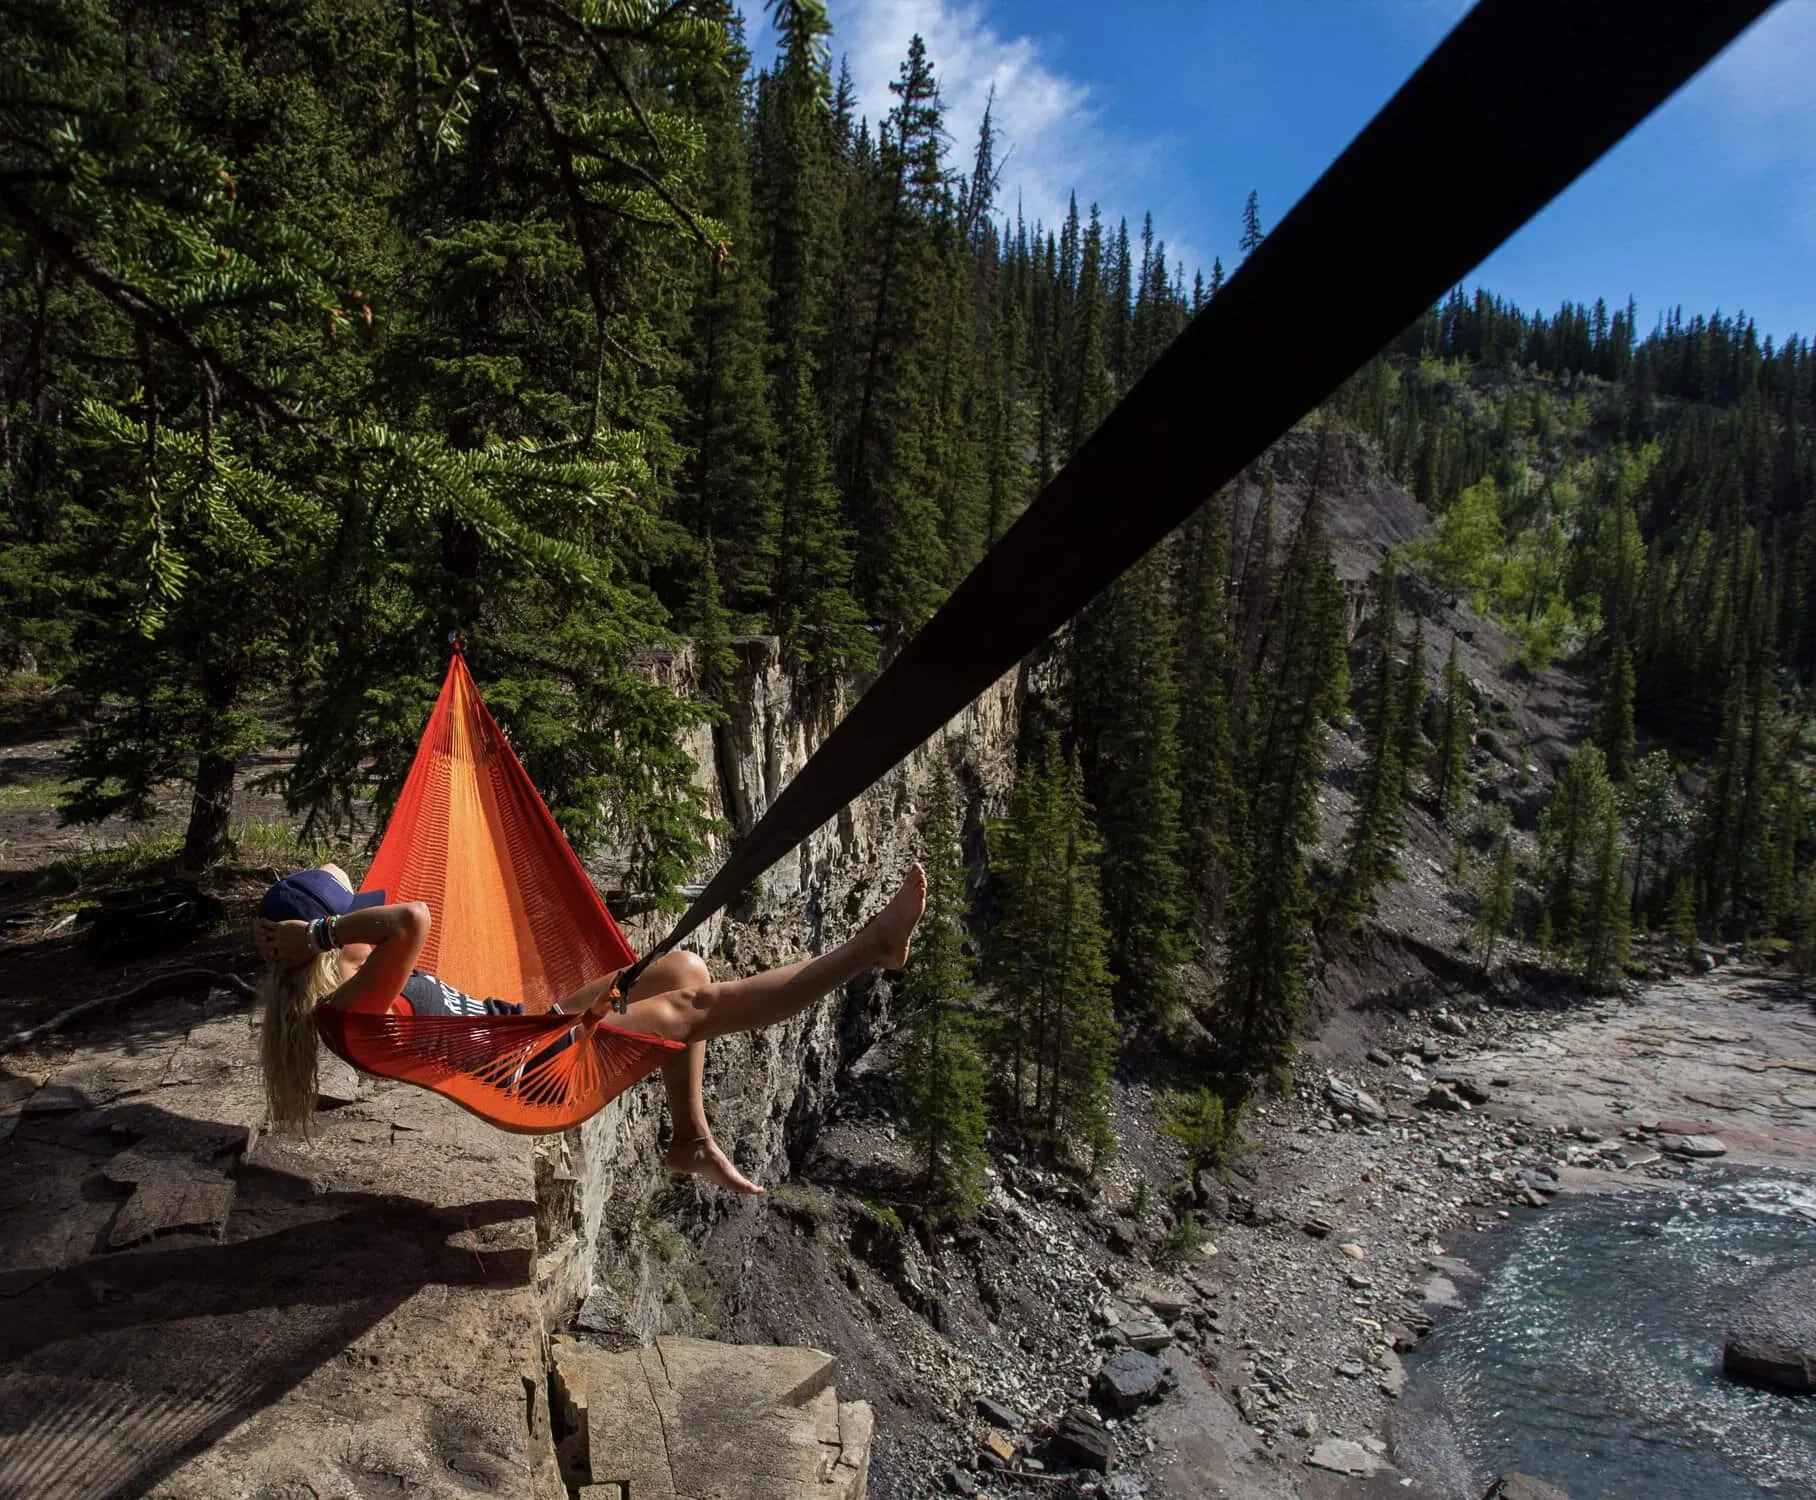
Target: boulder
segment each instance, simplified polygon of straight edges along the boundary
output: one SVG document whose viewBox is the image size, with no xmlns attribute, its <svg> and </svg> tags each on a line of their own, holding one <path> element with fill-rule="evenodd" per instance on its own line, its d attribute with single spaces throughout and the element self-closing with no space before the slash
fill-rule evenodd
<svg viewBox="0 0 1816 1500">
<path fill-rule="evenodd" d="M 1138 1317 L 1114 1324 L 1108 1331 L 1111 1338 L 1126 1344 L 1135 1350 L 1156 1353 L 1169 1346 L 1172 1341 L 1172 1334 L 1166 1325 L 1153 1318 Z"/>
<path fill-rule="evenodd" d="M 1723 1370 L 1734 1378 L 1800 1392 L 1816 1391 L 1816 1265 L 1784 1271 L 1768 1277 L 1743 1304 L 1728 1331 L 1723 1350 Z"/>
<path fill-rule="evenodd" d="M 1442 1083 L 1433 1083 L 1427 1095 L 1419 1101 L 1422 1107 L 1453 1112 L 1464 1112 L 1470 1110 L 1470 1105 L 1457 1094 L 1449 1085 Z"/>
<path fill-rule="evenodd" d="M 1381 1472 L 1388 1467 L 1384 1460 L 1356 1442 L 1345 1439 L 1331 1438 L 1318 1443 L 1307 1456 L 1305 1461 L 1308 1465 L 1338 1473 L 1356 1477 L 1369 1477 Z"/>
<path fill-rule="evenodd" d="M 1492 1097 L 1489 1090 L 1478 1080 L 1468 1075 L 1447 1072 L 1440 1075 L 1436 1081 L 1447 1086 L 1462 1099 L 1475 1104 L 1487 1104 Z"/>
<path fill-rule="evenodd" d="M 1675 1155 L 1696 1158 L 1718 1157 L 1726 1154 L 1727 1148 L 1719 1138 L 1707 1135 L 1667 1135 L 1659 1137 L 1659 1145 L 1662 1150 Z"/>
<path fill-rule="evenodd" d="M 1395 1353 L 1390 1350 L 1382 1350 L 1377 1367 L 1377 1384 L 1382 1393 L 1392 1399 L 1398 1399 L 1404 1392 L 1407 1378 L 1404 1365 Z"/>
<path fill-rule="evenodd" d="M 1099 1404 L 1119 1415 L 1126 1415 L 1161 1394 L 1167 1381 L 1167 1372 L 1163 1363 L 1151 1354 L 1132 1349 L 1118 1351 L 1103 1365 L 1093 1383 L 1093 1393 Z"/>
<path fill-rule="evenodd" d="M 1439 1012 L 1433 1019 L 1433 1029 L 1453 1037 L 1462 1037 L 1468 1035 L 1468 1026 L 1464 1021 L 1445 1012 Z"/>
<path fill-rule="evenodd" d="M 1116 1452 L 1114 1438 L 1106 1431 L 1081 1413 L 1071 1413 L 1061 1420 L 1048 1444 L 1051 1453 L 1080 1467 L 1107 1474 L 1115 1461 Z"/>
<path fill-rule="evenodd" d="M 1571 1500 L 1566 1492 L 1545 1482 L 1519 1472 L 1510 1472 L 1496 1479 L 1483 1496 L 1483 1500 Z"/>
<path fill-rule="evenodd" d="M 1345 1113 L 1368 1123 L 1381 1123 L 1387 1119 L 1386 1110 L 1366 1091 L 1343 1082 L 1334 1075 L 1327 1075 L 1324 1092 L 1326 1099 L 1337 1113 Z"/>
<path fill-rule="evenodd" d="M 1159 1318 L 1169 1322 L 1177 1319 L 1190 1307 L 1194 1299 L 1193 1294 L 1181 1284 L 1155 1281 L 1138 1281 L 1125 1288 L 1123 1294 L 1126 1299 L 1138 1305 L 1145 1304 Z"/>
</svg>

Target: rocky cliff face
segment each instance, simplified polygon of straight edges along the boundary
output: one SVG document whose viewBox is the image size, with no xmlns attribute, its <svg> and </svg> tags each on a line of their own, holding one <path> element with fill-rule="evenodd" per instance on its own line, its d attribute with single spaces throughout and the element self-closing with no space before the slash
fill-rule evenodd
<svg viewBox="0 0 1816 1500">
<path fill-rule="evenodd" d="M 1017 675 L 996 682 L 936 737 L 770 871 L 759 890 L 729 914 L 710 921 L 689 944 L 720 974 L 746 973 L 821 951 L 850 934 L 884 899 L 918 849 L 915 819 L 937 755 L 947 757 L 960 801 L 967 847 L 976 847 L 984 820 L 1002 811 L 1012 781 L 1019 698 Z M 663 1186 L 661 1139 L 664 1111 L 660 1085 L 652 1080 L 631 1091 L 579 1130 L 537 1142 L 539 1288 L 546 1317 L 554 1324 L 590 1295 L 583 1321 L 598 1330 L 653 1336 L 667 1289 L 660 1230 L 649 1234 L 641 1210 Z M 834 1100 L 841 1072 L 869 1048 L 888 1019 L 888 983 L 870 977 L 783 1026 L 710 1044 L 706 1080 L 708 1110 L 722 1142 L 746 1172 L 773 1181 L 810 1139 Z M 709 808 L 727 827 L 726 841 L 747 834 L 845 711 L 845 702 L 810 703 L 800 700 L 774 637 L 746 637 L 734 643 L 740 662 L 726 723 L 697 730 L 690 746 Z M 691 655 L 684 649 L 649 664 L 659 678 L 686 692 L 694 680 Z M 634 919 L 627 934 L 641 949 L 661 936 L 660 917 Z M 709 868 L 725 856 L 724 839 L 709 855 Z"/>
</svg>

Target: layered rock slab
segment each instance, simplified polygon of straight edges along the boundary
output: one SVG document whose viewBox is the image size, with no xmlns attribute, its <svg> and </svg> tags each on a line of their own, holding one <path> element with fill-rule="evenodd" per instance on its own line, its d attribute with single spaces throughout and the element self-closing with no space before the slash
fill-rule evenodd
<svg viewBox="0 0 1816 1500">
<path fill-rule="evenodd" d="M 836 1360 L 821 1351 L 801 1348 L 733 1345 L 686 1338 L 661 1338 L 649 1347 L 609 1353 L 560 1336 L 553 1341 L 552 1399 L 563 1434 L 559 1449 L 565 1479 L 581 1494 L 598 1487 L 649 1500 L 864 1500 L 873 1418 L 867 1402 L 839 1402 L 834 1387 Z"/>
<path fill-rule="evenodd" d="M 241 1012 L 178 1002 L 148 1009 L 112 1035 L 88 1037 L 71 1061 L 7 1089 L 21 1107 L 0 1155 L 0 1498 L 13 1500 L 151 1493 L 163 1500 L 302 1494 L 337 1500 L 392 1490 L 427 1497 L 487 1495 L 556 1500 L 562 1493 L 542 1411 L 541 1313 L 534 1283 L 534 1183 L 526 1147 L 423 1091 L 362 1079 L 342 1107 L 319 1114 L 306 1137 L 265 1136 L 254 1036 Z"/>
</svg>

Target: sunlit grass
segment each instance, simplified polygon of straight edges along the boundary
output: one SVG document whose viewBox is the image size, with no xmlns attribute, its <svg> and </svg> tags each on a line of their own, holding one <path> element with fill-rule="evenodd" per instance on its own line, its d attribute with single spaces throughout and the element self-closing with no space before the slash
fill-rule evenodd
<svg viewBox="0 0 1816 1500">
<path fill-rule="evenodd" d="M 35 811 L 51 811 L 55 809 L 62 782 L 49 778 L 0 783 L 0 812 Z"/>
<path fill-rule="evenodd" d="M 38 888 L 46 894 L 73 894 L 112 887 L 170 873 L 181 853 L 181 838 L 174 834 L 133 836 L 117 844 L 99 845 L 84 851 L 61 856 L 36 871 Z"/>
<path fill-rule="evenodd" d="M 358 869 L 364 862 L 363 852 L 355 845 L 339 839 L 303 839 L 292 825 L 282 820 L 259 820 L 237 824 L 229 831 L 234 853 L 229 857 L 232 864 L 287 869 L 295 869 L 333 861 L 357 877 Z"/>
<path fill-rule="evenodd" d="M 132 884 L 195 874 L 180 867 L 184 839 L 178 831 L 136 834 L 116 843 L 98 843 L 88 849 L 55 857 L 30 873 L 40 895 L 69 898 Z M 287 871 L 332 861 L 345 868 L 357 883 L 367 861 L 363 850 L 347 842 L 331 840 L 303 840 L 291 825 L 278 820 L 258 820 L 235 824 L 230 831 L 230 853 L 213 867 L 215 872 L 273 869 Z"/>
</svg>

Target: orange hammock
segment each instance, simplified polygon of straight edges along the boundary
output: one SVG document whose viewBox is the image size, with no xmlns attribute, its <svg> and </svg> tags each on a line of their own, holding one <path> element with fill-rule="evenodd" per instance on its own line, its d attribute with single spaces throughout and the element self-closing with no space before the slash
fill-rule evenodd
<svg viewBox="0 0 1816 1500">
<path fill-rule="evenodd" d="M 384 890 L 392 902 L 423 901 L 435 919 L 420 967 L 469 994 L 523 1004 L 523 1015 L 471 1017 L 420 1016 L 323 1006 L 316 1011 L 318 1028 L 330 1048 L 358 1069 L 434 1089 L 500 1129 L 532 1135 L 563 1130 L 582 1121 L 676 1053 L 684 1044 L 628 1031 L 590 1016 L 550 1014 L 550 1007 L 585 985 L 631 965 L 636 958 L 485 705 L 459 651 L 455 652 L 397 806 L 362 888 Z"/>
</svg>

